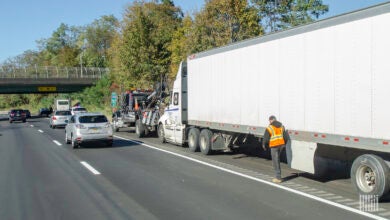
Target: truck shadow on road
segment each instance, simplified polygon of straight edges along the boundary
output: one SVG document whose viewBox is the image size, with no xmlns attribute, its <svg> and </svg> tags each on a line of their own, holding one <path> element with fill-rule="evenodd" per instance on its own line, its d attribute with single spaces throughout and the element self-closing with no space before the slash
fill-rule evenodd
<svg viewBox="0 0 390 220">
<path fill-rule="evenodd" d="M 287 172 L 293 174 L 283 179 L 286 181 L 299 177 L 302 177 L 322 182 L 328 182 L 337 180 L 348 179 L 350 178 L 350 169 L 351 163 L 345 162 L 344 164 L 343 162 L 337 163 L 333 161 L 329 161 L 321 157 L 316 157 L 314 163 L 315 174 L 311 174 L 306 172 L 301 172 L 287 167 Z M 271 163 L 271 159 L 272 160 L 269 148 L 265 151 L 262 149 L 261 144 L 257 138 L 253 137 L 248 140 L 247 143 L 240 145 L 240 147 L 232 152 L 222 154 L 230 154 L 233 159 L 258 158 L 266 159 Z M 281 158 L 281 162 L 287 165 L 287 161 L 286 148 L 282 152 L 280 158 Z"/>
</svg>

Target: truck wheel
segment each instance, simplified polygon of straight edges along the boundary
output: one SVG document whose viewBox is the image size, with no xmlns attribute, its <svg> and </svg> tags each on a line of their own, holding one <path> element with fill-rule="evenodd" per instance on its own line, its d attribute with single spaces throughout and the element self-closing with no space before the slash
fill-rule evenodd
<svg viewBox="0 0 390 220">
<path fill-rule="evenodd" d="M 190 151 L 195 152 L 199 151 L 199 144 L 200 132 L 198 128 L 191 128 L 188 134 L 188 144 Z"/>
<path fill-rule="evenodd" d="M 380 198 L 385 195 L 389 190 L 389 168 L 382 158 L 375 155 L 367 154 L 360 156 L 354 160 L 351 170 L 351 179 L 352 183 L 357 190 L 361 195 L 374 195 Z"/>
<path fill-rule="evenodd" d="M 158 131 L 157 134 L 158 132 L 158 136 L 159 138 L 161 143 L 166 143 L 166 140 L 164 131 L 163 124 L 160 123 L 158 127 Z"/>
<path fill-rule="evenodd" d="M 140 120 L 138 119 L 136 122 L 136 133 L 138 138 L 141 138 L 145 136 L 145 129 Z"/>
<path fill-rule="evenodd" d="M 203 154 L 208 155 L 212 153 L 211 144 L 212 132 L 208 129 L 203 129 L 200 133 L 199 143 L 200 149 Z"/>
</svg>

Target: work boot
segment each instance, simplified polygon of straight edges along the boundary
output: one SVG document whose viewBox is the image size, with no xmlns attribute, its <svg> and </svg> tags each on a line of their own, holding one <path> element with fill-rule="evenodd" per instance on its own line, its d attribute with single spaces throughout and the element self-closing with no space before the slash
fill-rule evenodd
<svg viewBox="0 0 390 220">
<path fill-rule="evenodd" d="M 281 183 L 282 181 L 282 179 L 277 178 L 273 178 L 272 181 L 274 183 Z"/>
</svg>

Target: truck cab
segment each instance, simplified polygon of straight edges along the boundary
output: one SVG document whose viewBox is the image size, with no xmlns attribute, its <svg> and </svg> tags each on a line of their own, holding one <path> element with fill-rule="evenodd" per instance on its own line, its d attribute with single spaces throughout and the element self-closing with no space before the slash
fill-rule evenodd
<svg viewBox="0 0 390 220">
<path fill-rule="evenodd" d="M 160 118 L 159 121 L 158 133 L 159 137 L 162 142 L 168 142 L 180 145 L 184 144 L 185 140 L 184 136 L 186 127 L 187 117 L 187 62 L 182 62 L 179 67 L 178 73 L 177 73 L 170 96 L 170 101 L 169 105 L 165 108 L 164 113 Z"/>
</svg>

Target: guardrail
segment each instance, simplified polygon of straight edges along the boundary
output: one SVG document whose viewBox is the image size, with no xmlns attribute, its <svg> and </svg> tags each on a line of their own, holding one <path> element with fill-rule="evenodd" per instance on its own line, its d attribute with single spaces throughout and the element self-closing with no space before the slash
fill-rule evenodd
<svg viewBox="0 0 390 220">
<path fill-rule="evenodd" d="M 51 78 L 100 78 L 105 75 L 109 73 L 109 68 L 87 67 L 55 67 L 51 66 L 41 67 L 36 66 L 28 67 L 20 67 L 0 66 L 0 78 L 34 78 L 38 79 Z"/>
</svg>

